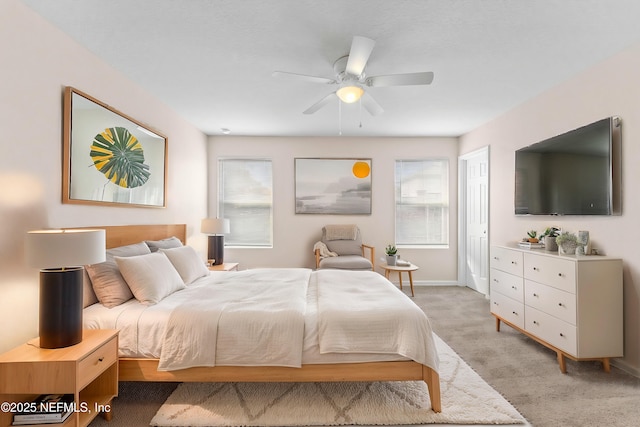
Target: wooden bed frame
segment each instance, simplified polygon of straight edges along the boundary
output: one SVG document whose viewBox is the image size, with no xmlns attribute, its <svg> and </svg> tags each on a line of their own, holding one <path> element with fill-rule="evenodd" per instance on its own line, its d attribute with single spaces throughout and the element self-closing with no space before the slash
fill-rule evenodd
<svg viewBox="0 0 640 427">
<path fill-rule="evenodd" d="M 441 412 L 441 399 L 439 374 L 431 368 L 414 361 L 376 362 L 332 364 L 308 364 L 298 368 L 274 367 L 201 367 L 172 371 L 157 371 L 159 359 L 129 358 L 119 358 L 119 381 L 201 382 L 333 382 L 356 381 L 406 381 L 423 380 L 427 385 L 433 412 Z M 140 242 L 144 240 L 160 240 L 174 235 L 186 244 L 186 224 L 168 224 L 161 225 L 96 226 L 82 228 L 100 228 L 106 230 L 106 240 L 107 248 L 111 248 Z"/>
</svg>

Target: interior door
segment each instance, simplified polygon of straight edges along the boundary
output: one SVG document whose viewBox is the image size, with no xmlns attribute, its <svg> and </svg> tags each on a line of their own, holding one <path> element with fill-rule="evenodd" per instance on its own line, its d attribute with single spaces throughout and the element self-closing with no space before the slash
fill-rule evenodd
<svg viewBox="0 0 640 427">
<path fill-rule="evenodd" d="M 488 187 L 489 169 L 488 148 L 482 149 L 461 157 L 461 168 L 460 201 L 462 205 L 460 212 L 460 241 L 461 245 L 459 257 L 459 279 L 463 284 L 489 296 L 489 232 L 488 228 L 489 206 L 489 194 Z"/>
</svg>

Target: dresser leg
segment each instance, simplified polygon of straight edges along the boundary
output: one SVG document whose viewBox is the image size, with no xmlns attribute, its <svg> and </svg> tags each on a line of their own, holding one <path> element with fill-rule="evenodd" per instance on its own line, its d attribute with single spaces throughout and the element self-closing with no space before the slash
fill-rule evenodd
<svg viewBox="0 0 640 427">
<path fill-rule="evenodd" d="M 610 359 L 608 358 L 603 358 L 602 360 L 603 368 L 604 372 L 609 373 L 610 373 L 611 369 L 610 368 Z"/>
<path fill-rule="evenodd" d="M 560 370 L 562 373 L 566 374 L 566 362 L 564 356 L 561 352 L 557 352 L 557 358 Z"/>
<path fill-rule="evenodd" d="M 500 327 L 501 321 L 500 323 L 500 318 L 496 317 L 496 331 L 499 332 L 500 332 Z"/>
</svg>

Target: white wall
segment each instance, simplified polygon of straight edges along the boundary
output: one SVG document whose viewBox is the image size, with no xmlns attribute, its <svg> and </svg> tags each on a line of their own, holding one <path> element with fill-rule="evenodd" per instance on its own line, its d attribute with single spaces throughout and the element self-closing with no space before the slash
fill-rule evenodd
<svg viewBox="0 0 640 427">
<path fill-rule="evenodd" d="M 17 0 L 1 0 L 0 5 L 0 56 L 2 63 L 0 75 L 0 294 L 0 352 L 37 335 L 38 307 L 38 270 L 26 268 L 23 261 L 23 243 L 25 231 L 38 228 L 147 223 L 188 223 L 188 240 L 204 253 L 206 242 L 199 230 L 199 222 L 207 212 L 206 167 L 206 136 L 156 99 L 45 21 Z M 73 86 L 157 130 L 168 137 L 168 186 L 167 209 L 103 207 L 61 204 L 62 134 L 62 101 L 64 86 Z"/>
<path fill-rule="evenodd" d="M 640 181 L 640 169 L 637 164 L 640 157 L 640 86 L 637 79 L 640 74 L 640 44 L 599 64 L 485 125 L 461 137 L 461 153 L 466 153 L 485 145 L 491 145 L 490 186 L 490 232 L 492 244 L 502 244 L 520 239 L 530 229 L 543 230 L 546 226 L 557 225 L 570 231 L 589 230 L 595 246 L 608 255 L 621 257 L 624 261 L 625 358 L 616 364 L 640 375 L 640 256 L 637 248 L 640 240 L 640 201 L 636 184 Z M 514 212 L 514 150 L 612 115 L 618 115 L 622 118 L 623 188 L 622 216 L 602 217 L 573 216 L 567 217 L 515 217 Z"/>
<path fill-rule="evenodd" d="M 376 259 L 384 256 L 384 246 L 394 242 L 394 168 L 396 159 L 446 158 L 450 159 L 450 244 L 448 249 L 403 249 L 399 251 L 401 256 L 413 262 L 421 268 L 414 275 L 415 280 L 444 281 L 455 281 L 457 277 L 457 168 L 458 142 L 456 138 L 346 138 L 342 137 L 316 138 L 284 138 L 228 136 L 230 137 L 209 137 L 209 212 L 214 217 L 217 211 L 217 162 L 219 158 L 247 157 L 269 158 L 273 161 L 274 185 L 274 248 L 268 249 L 226 248 L 225 261 L 241 262 L 241 268 L 269 267 L 315 267 L 312 251 L 314 243 L 319 240 L 322 226 L 331 223 L 357 223 L 361 229 L 364 242 L 376 246 Z M 372 158 L 372 215 L 296 215 L 294 200 L 294 160 L 298 157 Z"/>
</svg>

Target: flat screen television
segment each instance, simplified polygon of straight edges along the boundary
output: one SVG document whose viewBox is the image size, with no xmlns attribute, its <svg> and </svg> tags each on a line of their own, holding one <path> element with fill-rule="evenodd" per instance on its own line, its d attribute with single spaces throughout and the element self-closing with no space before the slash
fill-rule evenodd
<svg viewBox="0 0 640 427">
<path fill-rule="evenodd" d="M 616 215 L 621 213 L 621 173 L 620 169 L 621 131 L 621 120 L 617 117 L 610 117 L 515 151 L 515 214 L 520 215 Z"/>
</svg>

